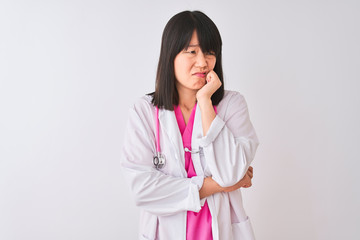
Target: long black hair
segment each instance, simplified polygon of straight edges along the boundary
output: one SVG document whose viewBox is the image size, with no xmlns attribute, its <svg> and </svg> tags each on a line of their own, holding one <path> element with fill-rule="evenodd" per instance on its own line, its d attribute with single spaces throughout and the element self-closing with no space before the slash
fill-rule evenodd
<svg viewBox="0 0 360 240">
<path fill-rule="evenodd" d="M 224 94 L 224 88 L 222 64 L 222 42 L 220 34 L 214 22 L 206 15 L 199 11 L 184 11 L 177 14 L 170 19 L 166 25 L 163 32 L 160 55 L 157 70 L 155 89 L 155 92 L 147 94 L 153 96 L 152 100 L 152 104 L 160 108 L 164 108 L 168 110 L 174 110 L 172 105 L 178 105 L 179 101 L 179 96 L 176 87 L 176 82 L 174 66 L 174 60 L 178 53 L 189 46 L 194 29 L 197 33 L 200 47 L 203 52 L 214 52 L 216 57 L 216 63 L 213 70 L 218 76 L 222 84 L 220 88 L 212 95 L 211 99 L 213 105 L 218 105 Z"/>
</svg>

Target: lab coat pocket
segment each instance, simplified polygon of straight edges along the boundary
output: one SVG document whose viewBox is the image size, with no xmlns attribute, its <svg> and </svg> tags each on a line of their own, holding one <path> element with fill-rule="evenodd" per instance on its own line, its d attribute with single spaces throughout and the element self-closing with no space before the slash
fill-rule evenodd
<svg viewBox="0 0 360 240">
<path fill-rule="evenodd" d="M 232 223 L 232 227 L 233 239 L 236 240 L 255 240 L 255 236 L 253 231 L 249 217 L 246 217 L 248 218 L 244 221 L 237 223 Z"/>
<path fill-rule="evenodd" d="M 143 220 L 143 224 L 140 224 L 141 227 L 140 232 L 140 240 L 156 240 L 158 227 L 158 220 L 157 216 L 146 212 L 142 215 L 141 220 L 142 222 Z"/>
</svg>

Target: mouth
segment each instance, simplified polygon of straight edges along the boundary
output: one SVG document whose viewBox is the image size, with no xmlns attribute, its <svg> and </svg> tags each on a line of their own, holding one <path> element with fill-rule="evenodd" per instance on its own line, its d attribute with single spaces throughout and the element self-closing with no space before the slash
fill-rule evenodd
<svg viewBox="0 0 360 240">
<path fill-rule="evenodd" d="M 192 75 L 194 75 L 201 78 L 205 78 L 207 74 L 207 72 L 205 71 L 203 72 L 197 72 Z"/>
</svg>

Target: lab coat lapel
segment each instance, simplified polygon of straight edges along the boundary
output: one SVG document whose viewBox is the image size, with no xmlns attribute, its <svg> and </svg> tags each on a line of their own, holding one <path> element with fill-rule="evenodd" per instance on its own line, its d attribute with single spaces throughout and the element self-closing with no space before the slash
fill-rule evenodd
<svg viewBox="0 0 360 240">
<path fill-rule="evenodd" d="M 197 143 L 199 139 L 203 137 L 202 121 L 201 117 L 201 113 L 200 109 L 199 104 L 197 104 L 195 112 L 194 122 L 193 126 L 192 135 L 192 142 L 194 145 L 192 144 L 192 150 L 198 150 L 198 148 Z"/>
<path fill-rule="evenodd" d="M 192 151 L 199 151 L 199 141 L 203 136 L 202 120 L 201 115 L 201 111 L 198 103 L 196 107 L 195 114 L 193 128 L 192 132 L 191 145 Z M 194 167 L 195 170 L 197 175 L 203 175 L 203 170 L 200 162 L 200 158 L 199 153 L 194 153 L 191 155 Z"/>
<path fill-rule="evenodd" d="M 183 144 L 182 139 L 174 111 L 171 111 L 163 109 L 159 109 L 159 129 L 161 133 L 160 135 L 163 136 L 167 136 L 171 143 L 175 152 L 175 158 L 178 163 L 184 177 L 188 177 L 185 168 L 185 160 Z M 166 139 L 162 140 L 160 136 L 160 144 L 163 145 L 162 141 L 166 141 Z M 168 159 L 174 157 L 172 156 L 164 156 Z"/>
</svg>

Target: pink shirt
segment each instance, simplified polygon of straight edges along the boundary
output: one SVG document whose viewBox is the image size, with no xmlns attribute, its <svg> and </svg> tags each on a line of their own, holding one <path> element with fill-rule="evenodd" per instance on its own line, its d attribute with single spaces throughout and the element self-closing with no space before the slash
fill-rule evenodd
<svg viewBox="0 0 360 240">
<path fill-rule="evenodd" d="M 208 207 L 207 200 L 201 210 L 198 213 L 190 211 L 187 212 L 187 219 L 186 240 L 212 240 L 212 225 L 211 214 Z M 196 106 L 198 104 L 195 104 L 188 121 L 186 126 L 180 107 L 174 105 L 174 110 L 179 127 L 183 142 L 183 146 L 191 150 L 191 139 L 194 121 Z M 188 174 L 188 179 L 196 175 L 191 157 L 191 152 L 185 152 L 185 168 Z"/>
</svg>

